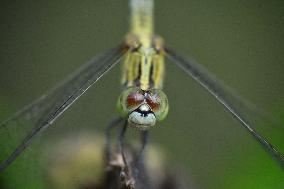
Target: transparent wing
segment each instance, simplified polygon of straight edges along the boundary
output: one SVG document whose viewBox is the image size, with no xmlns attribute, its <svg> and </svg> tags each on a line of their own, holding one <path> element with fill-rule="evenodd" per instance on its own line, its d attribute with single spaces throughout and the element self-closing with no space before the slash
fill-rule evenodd
<svg viewBox="0 0 284 189">
<path fill-rule="evenodd" d="M 48 93 L 44 95 L 19 111 L 5 121 L 0 124 L 0 137 L 3 139 L 13 132 L 13 144 L 9 145 L 6 142 L 1 144 L 0 155 L 1 153 L 1 158 L 0 171 L 4 170 L 8 165 L 14 161 L 16 157 L 20 155 L 33 139 L 37 135 L 52 124 L 63 112 L 67 109 L 87 90 L 110 69 L 117 64 L 128 48 L 122 44 L 96 57 L 81 66 L 75 73 L 71 75 L 64 81 L 56 86 Z"/>
<path fill-rule="evenodd" d="M 270 118 L 267 114 L 260 110 L 250 103 L 242 99 L 231 89 L 220 81 L 211 73 L 199 64 L 192 59 L 184 58 L 171 48 L 167 47 L 165 48 L 167 57 L 173 61 L 199 84 L 204 88 L 220 103 L 232 114 L 261 145 L 275 158 L 282 168 L 284 168 L 284 157 L 269 141 L 256 131 L 254 127 L 258 120 L 265 120 L 265 123 L 269 121 L 273 124 L 280 124 L 277 122 Z"/>
</svg>

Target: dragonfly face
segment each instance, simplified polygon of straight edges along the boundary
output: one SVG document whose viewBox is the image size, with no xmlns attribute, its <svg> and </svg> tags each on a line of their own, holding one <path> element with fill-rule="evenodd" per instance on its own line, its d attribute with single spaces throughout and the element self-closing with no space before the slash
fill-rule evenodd
<svg viewBox="0 0 284 189">
<path fill-rule="evenodd" d="M 168 112 L 168 101 L 166 96 L 161 89 L 151 89 L 147 91 L 142 90 L 138 87 L 131 87 L 123 91 L 118 100 L 117 107 L 119 112 L 121 116 L 127 118 L 130 126 L 133 126 L 139 129 L 144 130 L 148 129 L 156 124 L 156 121 L 160 121 L 164 119 Z"/>
</svg>

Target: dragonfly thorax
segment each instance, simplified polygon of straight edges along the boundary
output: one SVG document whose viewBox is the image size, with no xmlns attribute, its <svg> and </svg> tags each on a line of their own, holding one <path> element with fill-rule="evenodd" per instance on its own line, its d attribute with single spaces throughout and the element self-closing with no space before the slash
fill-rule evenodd
<svg viewBox="0 0 284 189">
<path fill-rule="evenodd" d="M 150 45 L 143 40 L 143 36 L 130 34 L 126 36 L 126 44 L 129 50 L 126 54 L 124 60 L 122 80 L 122 84 L 127 87 L 131 87 L 135 86 L 140 88 L 145 91 L 152 88 L 156 88 L 161 89 L 163 85 L 164 71 L 164 55 L 163 40 L 161 37 L 155 36 L 150 38 Z"/>
</svg>

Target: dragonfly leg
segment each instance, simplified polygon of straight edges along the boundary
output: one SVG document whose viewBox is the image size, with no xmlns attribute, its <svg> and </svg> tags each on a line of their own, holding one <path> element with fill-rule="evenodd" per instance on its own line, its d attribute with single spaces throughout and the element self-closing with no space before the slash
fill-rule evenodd
<svg viewBox="0 0 284 189">
<path fill-rule="evenodd" d="M 105 131 L 106 144 L 105 151 L 106 156 L 107 160 L 108 163 L 111 159 L 111 130 L 116 127 L 120 125 L 123 121 L 124 120 L 120 117 L 118 117 L 114 119 L 110 122 Z"/>
<path fill-rule="evenodd" d="M 116 188 L 117 186 L 122 184 L 123 188 L 130 188 L 130 189 L 134 188 L 134 179 L 132 176 L 131 171 L 128 165 L 124 151 L 124 139 L 127 127 L 127 120 L 125 120 L 121 118 L 114 118 L 116 119 L 112 120 L 108 126 L 105 131 L 106 142 L 106 146 L 105 150 L 107 163 L 108 167 L 107 168 L 108 172 L 107 176 L 106 181 L 108 187 L 106 188 Z M 111 132 L 114 128 L 118 128 L 119 130 L 116 142 L 116 148 L 112 150 L 111 139 Z"/>
<path fill-rule="evenodd" d="M 120 173 L 120 179 L 124 186 L 127 188 L 133 189 L 135 184 L 135 179 L 132 175 L 132 171 L 128 164 L 124 151 L 125 151 L 124 141 L 124 137 L 128 126 L 128 124 L 127 120 L 126 120 L 123 127 L 122 127 L 118 137 L 118 151 L 121 155 L 124 165 Z"/>
<path fill-rule="evenodd" d="M 117 118 L 110 122 L 110 123 L 106 129 L 105 133 L 106 141 L 106 148 L 105 152 L 106 154 L 107 162 L 111 164 L 119 164 L 119 165 L 127 168 L 128 170 L 128 166 L 124 152 L 124 137 L 126 132 L 127 126 L 127 119 L 124 123 L 123 126 L 120 130 L 117 140 L 117 153 L 113 153 L 112 149 L 111 148 L 111 130 L 118 126 L 121 126 L 122 121 L 125 121 L 121 118 Z M 115 160 L 116 163 L 111 163 L 113 158 L 116 159 L 116 157 L 113 157 L 113 154 L 117 155 L 122 157 L 122 161 L 123 165 L 121 165 L 120 161 Z"/>
<path fill-rule="evenodd" d="M 121 155 L 122 156 L 123 162 L 126 168 L 128 168 L 128 166 L 124 152 L 124 137 L 126 132 L 127 126 L 127 122 L 126 120 L 119 134 L 118 139 L 118 151 Z"/>
<path fill-rule="evenodd" d="M 135 177 L 138 177 L 139 171 L 140 169 L 144 167 L 144 162 L 146 146 L 147 146 L 149 139 L 149 132 L 147 131 L 142 131 L 141 135 L 141 139 L 142 145 L 140 151 L 138 153 L 135 164 L 134 169 Z"/>
</svg>

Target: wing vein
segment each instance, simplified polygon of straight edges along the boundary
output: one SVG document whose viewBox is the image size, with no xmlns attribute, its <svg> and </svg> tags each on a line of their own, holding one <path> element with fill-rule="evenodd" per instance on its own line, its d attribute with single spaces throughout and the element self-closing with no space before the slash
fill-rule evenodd
<svg viewBox="0 0 284 189">
<path fill-rule="evenodd" d="M 165 48 L 168 58 L 174 62 L 184 71 L 199 84 L 205 89 L 236 118 L 247 130 L 262 146 L 266 150 L 270 153 L 284 170 L 284 158 L 282 154 L 278 150 L 275 146 L 274 146 L 265 138 L 255 130 L 253 128 L 251 123 L 247 119 L 245 115 L 238 111 L 237 105 L 230 101 L 229 97 L 235 100 L 238 104 L 244 108 L 245 105 L 248 105 L 247 109 L 251 114 L 256 108 L 252 105 L 244 101 L 240 97 L 230 90 L 230 88 L 226 86 L 219 81 L 217 79 L 214 75 L 204 68 L 199 64 L 192 60 L 184 58 L 171 48 L 167 47 Z M 261 113 L 257 112 L 258 116 L 262 117 Z"/>
<path fill-rule="evenodd" d="M 37 135 L 43 131 L 48 127 L 83 94 L 95 83 L 107 72 L 119 62 L 121 58 L 124 54 L 126 49 L 123 45 L 119 45 L 119 46 L 106 52 L 102 56 L 91 61 L 81 66 L 78 71 L 58 86 L 53 89 L 49 95 L 45 95 L 40 98 L 24 108 L 18 112 L 13 116 L 2 123 L 0 128 L 3 127 L 12 120 L 16 120 L 23 116 L 25 117 L 31 112 L 38 115 L 32 116 L 36 121 L 33 128 L 31 130 L 17 147 L 12 152 L 0 165 L 0 171 L 2 171 L 16 159 L 28 146 L 34 138 Z M 36 110 L 38 105 L 41 110 L 41 115 L 36 112 L 32 112 L 35 107 Z M 53 97 L 53 103 L 48 103 L 49 97 Z M 52 104 L 52 106 L 43 106 L 46 104 Z M 30 115 L 26 117 L 30 119 Z"/>
</svg>

